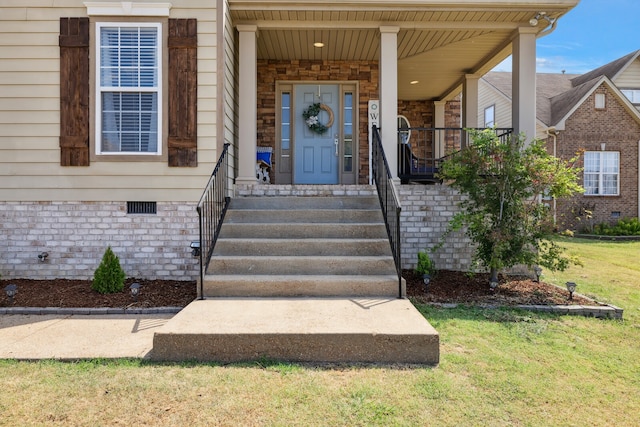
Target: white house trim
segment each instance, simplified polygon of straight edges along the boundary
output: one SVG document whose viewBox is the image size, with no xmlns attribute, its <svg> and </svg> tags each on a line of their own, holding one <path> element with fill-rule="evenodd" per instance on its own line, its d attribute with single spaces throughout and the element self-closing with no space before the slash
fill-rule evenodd
<svg viewBox="0 0 640 427">
<path fill-rule="evenodd" d="M 255 169 L 257 141 L 257 45 L 256 41 L 257 35 L 257 25 L 237 25 L 239 36 L 239 51 L 238 118 L 239 122 L 238 131 L 238 175 L 236 179 L 236 184 L 243 184 L 252 185 L 256 183 Z"/>
<path fill-rule="evenodd" d="M 381 135 L 385 154 L 389 165 L 393 165 L 391 169 L 392 178 L 397 178 L 398 173 L 397 168 L 397 131 L 398 101 L 398 54 L 397 43 L 398 33 L 400 29 L 398 26 L 380 26 L 380 62 L 379 81 L 381 130 Z"/>
<path fill-rule="evenodd" d="M 513 60 L 512 88 L 513 94 L 512 115 L 514 134 L 524 133 L 528 142 L 536 137 L 536 37 L 535 28 L 523 28 L 519 29 L 518 33 L 512 42 L 513 51 L 512 62 Z"/>
<path fill-rule="evenodd" d="M 131 2 L 121 1 L 123 2 L 84 2 L 88 16 L 169 16 L 172 3 L 153 3 Z"/>
</svg>

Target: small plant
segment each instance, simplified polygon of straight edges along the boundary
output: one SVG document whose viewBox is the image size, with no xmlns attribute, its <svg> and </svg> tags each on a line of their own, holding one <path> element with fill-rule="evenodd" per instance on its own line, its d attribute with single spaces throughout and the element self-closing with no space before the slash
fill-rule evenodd
<svg viewBox="0 0 640 427">
<path fill-rule="evenodd" d="M 614 225 L 603 223 L 599 224 L 594 227 L 593 233 L 597 235 L 616 236 L 640 236 L 640 221 L 636 218 L 622 218 Z"/>
<path fill-rule="evenodd" d="M 115 293 L 123 290 L 126 275 L 120 265 L 119 258 L 115 255 L 110 246 L 108 246 L 104 254 L 101 262 L 95 272 L 91 287 L 94 290 L 102 294 Z"/>
<path fill-rule="evenodd" d="M 418 259 L 417 265 L 415 271 L 418 274 L 422 276 L 426 275 L 433 276 L 436 271 L 435 266 L 433 262 L 429 256 L 425 251 L 419 251 L 417 255 Z"/>
</svg>

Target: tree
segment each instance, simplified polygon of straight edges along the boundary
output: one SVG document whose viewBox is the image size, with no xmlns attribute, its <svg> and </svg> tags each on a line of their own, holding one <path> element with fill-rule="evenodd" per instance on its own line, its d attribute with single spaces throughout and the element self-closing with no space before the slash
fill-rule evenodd
<svg viewBox="0 0 640 427">
<path fill-rule="evenodd" d="M 440 177 L 467 197 L 461 202 L 461 211 L 452 218 L 449 229 L 453 231 L 466 227 L 466 235 L 477 245 L 473 260 L 474 266 L 480 264 L 491 271 L 491 281 L 497 282 L 499 270 L 521 264 L 531 267 L 537 263 L 553 271 L 566 269 L 573 260 L 563 255 L 563 249 L 549 238 L 553 231 L 553 222 L 549 206 L 540 202 L 544 194 L 557 199 L 569 197 L 582 189 L 577 183 L 579 170 L 573 167 L 576 158 L 567 161 L 554 157 L 546 151 L 544 141 L 535 140 L 525 147 L 524 136 L 512 136 L 503 142 L 492 128 L 482 131 L 470 130 L 472 145 L 453 154 L 444 161 L 440 170 Z"/>
</svg>

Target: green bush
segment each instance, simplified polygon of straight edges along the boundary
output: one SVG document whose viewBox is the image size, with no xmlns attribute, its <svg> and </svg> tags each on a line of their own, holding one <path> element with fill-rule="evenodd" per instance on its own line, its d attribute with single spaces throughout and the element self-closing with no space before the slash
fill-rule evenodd
<svg viewBox="0 0 640 427">
<path fill-rule="evenodd" d="M 421 275 L 428 275 L 433 276 L 436 271 L 435 266 L 433 262 L 425 251 L 421 251 L 417 253 L 418 260 L 415 272 Z"/>
<path fill-rule="evenodd" d="M 118 257 L 115 255 L 110 246 L 108 246 L 104 254 L 101 262 L 94 274 L 94 277 L 92 283 L 92 289 L 102 294 L 114 293 L 122 291 L 124 287 L 125 277 L 125 273 L 121 267 Z"/>
<path fill-rule="evenodd" d="M 623 218 L 614 225 L 604 223 L 596 225 L 593 232 L 598 235 L 615 236 L 640 236 L 640 220 L 637 218 Z"/>
</svg>

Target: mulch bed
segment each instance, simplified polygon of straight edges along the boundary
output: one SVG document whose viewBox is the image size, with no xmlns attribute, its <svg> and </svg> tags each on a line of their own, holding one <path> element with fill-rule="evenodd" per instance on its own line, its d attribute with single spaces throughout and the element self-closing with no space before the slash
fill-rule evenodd
<svg viewBox="0 0 640 427">
<path fill-rule="evenodd" d="M 502 305 L 506 306 L 523 305 L 596 305 L 593 301 L 586 299 L 574 294 L 573 299 L 569 300 L 569 292 L 565 289 L 542 282 L 537 282 L 526 276 L 500 276 L 499 285 L 494 291 L 489 287 L 489 273 L 477 273 L 472 275 L 462 272 L 444 270 L 437 272 L 426 288 L 421 276 L 411 270 L 403 270 L 403 276 L 407 283 L 407 295 L 422 303 L 455 303 L 473 305 Z"/>
<path fill-rule="evenodd" d="M 0 283 L 0 307 L 42 307 L 79 308 L 103 307 L 120 308 L 184 307 L 197 297 L 196 281 L 180 281 L 127 279 L 124 291 L 112 294 L 100 294 L 91 289 L 91 281 L 59 279 L 51 280 L 3 279 Z M 489 286 L 489 275 L 480 273 L 470 276 L 461 272 L 444 270 L 437 273 L 426 289 L 421 276 L 410 270 L 404 270 L 403 275 L 407 282 L 407 295 L 421 303 L 456 303 L 474 305 L 514 305 L 525 304 L 548 305 L 565 305 L 569 304 L 594 305 L 593 301 L 576 296 L 570 301 L 567 290 L 542 282 L 538 283 L 527 277 L 502 276 L 498 288 L 492 292 Z M 12 305 L 4 292 L 4 287 L 10 283 L 17 284 L 18 290 Z M 128 285 L 136 281 L 141 285 L 139 297 L 136 302 L 131 296 Z"/>
<path fill-rule="evenodd" d="M 111 294 L 101 294 L 91 289 L 91 280 L 72 280 L 64 279 L 46 280 L 8 279 L 0 280 L 0 307 L 48 307 L 71 308 L 118 308 L 131 307 L 140 308 L 163 307 L 184 307 L 196 298 L 196 281 L 144 280 L 132 278 L 126 280 L 123 291 Z M 10 304 L 3 287 L 10 283 L 17 284 L 17 293 L 12 304 Z M 131 296 L 129 285 L 134 282 L 140 283 L 140 291 L 137 301 Z"/>
</svg>

